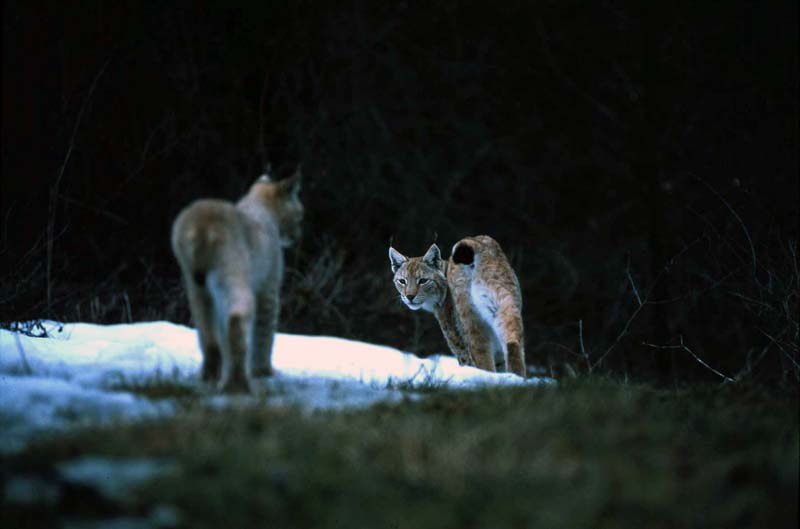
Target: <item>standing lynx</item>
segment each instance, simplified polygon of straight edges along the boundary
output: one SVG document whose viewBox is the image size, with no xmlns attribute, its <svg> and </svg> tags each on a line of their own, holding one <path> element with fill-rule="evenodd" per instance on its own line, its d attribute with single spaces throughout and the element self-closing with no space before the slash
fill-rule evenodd
<svg viewBox="0 0 800 529">
<path fill-rule="evenodd" d="M 526 376 L 522 319 L 521 315 L 522 301 L 518 280 L 499 244 L 490 237 L 484 235 L 461 239 L 454 246 L 449 261 L 443 261 L 438 246 L 434 243 L 422 257 L 408 258 L 390 247 L 389 254 L 395 285 L 404 303 L 412 310 L 424 309 L 433 313 L 439 323 L 449 347 L 461 365 L 471 365 L 488 371 L 503 370 L 512 372 L 522 377 Z"/>
<path fill-rule="evenodd" d="M 303 208 L 298 197 L 301 176 L 299 168 L 291 178 L 273 182 L 264 174 L 236 204 L 222 200 L 208 199 L 197 200 L 180 212 L 172 227 L 172 248 L 181 269 L 192 316 L 197 328 L 203 357 L 201 375 L 202 381 L 217 382 L 217 388 L 225 392 L 253 390 L 253 377 L 272 374 L 271 359 L 273 339 L 278 320 L 280 291 L 284 265 L 283 248 L 289 246 L 300 236 Z"/>
</svg>

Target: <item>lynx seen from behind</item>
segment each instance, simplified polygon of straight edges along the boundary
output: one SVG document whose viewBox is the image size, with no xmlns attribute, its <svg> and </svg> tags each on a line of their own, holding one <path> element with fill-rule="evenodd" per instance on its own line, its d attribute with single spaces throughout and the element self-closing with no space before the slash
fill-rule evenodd
<svg viewBox="0 0 800 529">
<path fill-rule="evenodd" d="M 489 236 L 482 235 L 463 239 L 454 244 L 449 261 L 443 261 L 438 246 L 434 243 L 422 257 L 407 257 L 390 247 L 389 254 L 395 285 L 404 303 L 412 310 L 424 309 L 433 313 L 439 323 L 449 347 L 461 365 L 470 365 L 489 371 L 504 370 L 525 377 L 524 334 L 521 314 L 522 299 L 518 280 L 499 244 Z"/>
<path fill-rule="evenodd" d="M 201 375 L 203 381 L 217 384 L 219 390 L 229 392 L 253 390 L 253 378 L 272 374 L 271 352 L 279 314 L 279 297 L 284 269 L 283 248 L 290 246 L 300 237 L 303 208 L 298 196 L 301 176 L 299 168 L 291 178 L 273 182 L 267 175 L 260 177 L 237 203 L 213 199 L 198 199 L 179 213 L 172 227 L 172 248 L 181 270 L 203 357 Z"/>
</svg>

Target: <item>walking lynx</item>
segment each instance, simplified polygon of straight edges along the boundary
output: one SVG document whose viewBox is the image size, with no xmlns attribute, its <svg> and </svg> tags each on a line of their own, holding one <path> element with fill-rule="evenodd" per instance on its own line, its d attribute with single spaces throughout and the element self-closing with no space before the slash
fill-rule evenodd
<svg viewBox="0 0 800 529">
<path fill-rule="evenodd" d="M 454 244 L 449 261 L 443 261 L 438 246 L 434 243 L 422 257 L 408 258 L 390 247 L 389 254 L 395 285 L 404 303 L 412 310 L 423 309 L 433 313 L 439 323 L 449 347 L 461 365 L 470 365 L 489 371 L 503 370 L 512 372 L 522 377 L 526 377 L 522 316 L 522 299 L 518 280 L 499 244 L 490 237 L 482 235 L 463 239 Z"/>
<path fill-rule="evenodd" d="M 298 196 L 301 176 L 299 168 L 291 178 L 273 182 L 265 175 L 259 178 L 236 204 L 222 200 L 206 199 L 197 200 L 180 212 L 172 227 L 172 248 L 181 269 L 192 316 L 197 329 L 203 357 L 201 375 L 203 381 L 217 383 L 218 389 L 227 392 L 253 390 L 253 377 L 272 374 L 271 352 L 279 314 L 279 296 L 284 266 L 283 248 L 291 245 L 300 236 L 303 207 Z"/>
</svg>

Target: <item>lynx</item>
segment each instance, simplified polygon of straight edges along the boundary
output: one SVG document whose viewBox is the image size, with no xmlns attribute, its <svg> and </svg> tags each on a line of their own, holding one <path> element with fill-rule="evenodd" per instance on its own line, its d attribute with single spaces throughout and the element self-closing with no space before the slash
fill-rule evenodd
<svg viewBox="0 0 800 529">
<path fill-rule="evenodd" d="M 422 257 L 406 257 L 390 246 L 389 255 L 395 285 L 404 304 L 412 310 L 425 310 L 433 313 L 440 325 L 448 346 L 461 365 L 470 365 L 489 371 L 509 371 L 525 378 L 526 374 L 522 317 L 522 299 L 518 280 L 499 244 L 489 236 L 482 235 L 462 239 L 453 246 L 450 259 L 444 262 L 437 244 L 433 244 Z"/>
<path fill-rule="evenodd" d="M 253 382 L 255 377 L 272 375 L 272 346 L 279 315 L 279 296 L 284 266 L 283 248 L 289 247 L 300 237 L 303 208 L 298 196 L 301 175 L 299 166 L 293 177 L 273 182 L 267 175 L 261 175 L 237 203 L 213 199 L 197 200 L 181 211 L 173 224 L 171 238 L 173 252 L 180 266 L 193 320 L 197 328 L 202 355 L 201 380 L 216 384 L 218 389 L 225 392 L 254 391 Z"/>
</svg>

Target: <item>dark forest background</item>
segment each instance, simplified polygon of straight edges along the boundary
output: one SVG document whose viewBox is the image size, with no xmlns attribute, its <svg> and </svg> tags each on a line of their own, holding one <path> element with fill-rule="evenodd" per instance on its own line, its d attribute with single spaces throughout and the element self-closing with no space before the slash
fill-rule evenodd
<svg viewBox="0 0 800 529">
<path fill-rule="evenodd" d="M 435 239 L 445 251 L 461 236 L 485 233 L 497 239 L 509 255 L 523 286 L 528 362 L 553 373 L 592 371 L 666 380 L 720 380 L 724 377 L 795 381 L 800 377 L 798 339 L 797 2 L 710 2 L 263 2 L 222 8 L 216 2 L 5 2 L 3 8 L 3 103 L 0 256 L 0 321 L 48 318 L 108 323 L 160 319 L 189 323 L 188 309 L 169 247 L 169 227 L 178 210 L 199 196 L 238 198 L 269 161 L 283 175 L 302 162 L 306 176 L 303 197 L 308 212 L 304 240 L 288 256 L 281 329 L 288 332 L 338 335 L 388 344 L 425 355 L 447 350 L 432 316 L 407 311 L 396 298 L 386 255 L 389 242 L 408 255 L 421 255 Z"/>
</svg>

